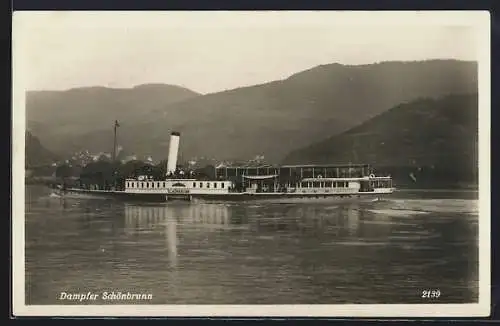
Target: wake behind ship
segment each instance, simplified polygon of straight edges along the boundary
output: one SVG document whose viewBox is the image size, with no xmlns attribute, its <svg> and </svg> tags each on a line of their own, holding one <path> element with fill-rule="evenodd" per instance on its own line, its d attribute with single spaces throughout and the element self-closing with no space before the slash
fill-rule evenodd
<svg viewBox="0 0 500 326">
<path fill-rule="evenodd" d="M 123 198 L 128 200 L 151 201 L 188 200 L 239 200 L 270 200 L 274 201 L 287 200 L 315 200 L 355 201 L 379 199 L 394 192 L 391 176 L 376 176 L 369 164 L 353 165 L 284 165 L 280 166 L 268 165 L 261 165 L 257 166 L 247 165 L 232 166 L 220 165 L 214 168 L 214 177 L 210 179 L 192 177 L 191 173 L 178 172 L 177 162 L 180 139 L 180 132 L 172 132 L 170 136 L 170 142 L 166 177 L 160 180 L 148 175 L 141 175 L 126 179 L 121 190 L 103 190 L 94 185 L 84 185 L 79 188 L 72 188 L 61 190 L 62 194 L 88 194 Z"/>
</svg>

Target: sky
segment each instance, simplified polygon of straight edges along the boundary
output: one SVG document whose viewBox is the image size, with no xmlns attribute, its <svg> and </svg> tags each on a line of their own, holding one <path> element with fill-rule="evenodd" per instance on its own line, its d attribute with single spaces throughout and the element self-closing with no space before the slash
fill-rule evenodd
<svg viewBox="0 0 500 326">
<path fill-rule="evenodd" d="M 287 78 L 293 74 L 322 64 L 337 63 L 354 65 L 396 60 L 404 61 L 434 59 L 478 60 L 478 30 L 474 25 L 480 18 L 462 13 L 437 13 L 311 12 L 21 12 L 13 16 L 13 58 L 22 69 L 25 88 L 32 90 L 62 90 L 76 87 L 97 86 L 124 88 L 146 83 L 161 83 L 179 85 L 204 94 Z"/>
</svg>

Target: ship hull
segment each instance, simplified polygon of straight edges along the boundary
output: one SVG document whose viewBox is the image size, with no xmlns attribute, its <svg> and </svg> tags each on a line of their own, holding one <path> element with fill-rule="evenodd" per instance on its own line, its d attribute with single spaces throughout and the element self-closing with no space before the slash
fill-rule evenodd
<svg viewBox="0 0 500 326">
<path fill-rule="evenodd" d="M 363 202 L 380 200 L 389 194 L 344 194 L 346 195 L 334 194 L 319 195 L 313 194 L 298 194 L 276 193 L 265 193 L 251 194 L 243 193 L 241 194 L 213 195 L 193 195 L 191 200 L 200 202 L 209 201 L 235 201 L 239 202 L 254 201 L 261 201 L 277 203 L 313 202 L 317 203 L 324 202 Z"/>
</svg>

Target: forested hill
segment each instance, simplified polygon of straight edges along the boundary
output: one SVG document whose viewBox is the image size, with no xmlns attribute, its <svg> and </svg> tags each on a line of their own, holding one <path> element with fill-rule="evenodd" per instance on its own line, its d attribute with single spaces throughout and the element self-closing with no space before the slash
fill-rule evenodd
<svg viewBox="0 0 500 326">
<path fill-rule="evenodd" d="M 369 163 L 382 170 L 396 175 L 400 183 L 408 183 L 422 186 L 434 183 L 452 184 L 463 183 L 476 184 L 478 160 L 478 101 L 477 94 L 450 95 L 439 99 L 419 99 L 406 104 L 399 105 L 358 126 L 340 134 L 292 152 L 285 158 L 284 163 L 331 163 L 340 162 Z"/>
<path fill-rule="evenodd" d="M 41 143 L 40 140 L 29 131 L 25 131 L 25 168 L 31 168 L 44 165 L 49 165 L 59 158 L 58 156 L 44 147 Z"/>
</svg>

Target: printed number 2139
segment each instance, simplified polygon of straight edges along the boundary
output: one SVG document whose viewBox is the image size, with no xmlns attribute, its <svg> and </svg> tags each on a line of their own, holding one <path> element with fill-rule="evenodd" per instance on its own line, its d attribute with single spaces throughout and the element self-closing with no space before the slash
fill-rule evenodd
<svg viewBox="0 0 500 326">
<path fill-rule="evenodd" d="M 423 289 L 421 298 L 439 298 L 441 294 L 439 289 L 432 290 L 428 289 L 429 290 L 424 290 Z"/>
</svg>

